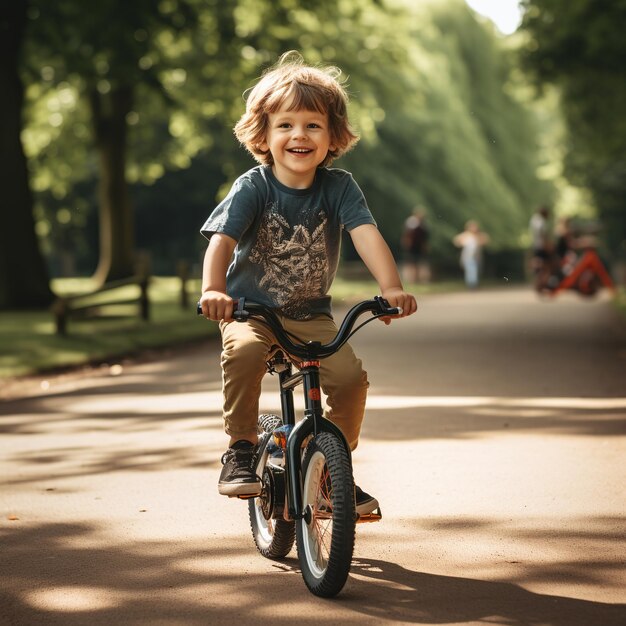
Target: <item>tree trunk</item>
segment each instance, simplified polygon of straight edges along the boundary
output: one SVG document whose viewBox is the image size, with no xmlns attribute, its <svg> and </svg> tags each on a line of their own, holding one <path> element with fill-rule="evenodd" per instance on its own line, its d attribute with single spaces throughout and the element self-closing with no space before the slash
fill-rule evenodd
<svg viewBox="0 0 626 626">
<path fill-rule="evenodd" d="M 99 178 L 99 262 L 94 277 L 100 284 L 113 280 L 130 277 L 134 274 L 134 226 L 126 174 L 127 115 L 132 107 L 132 87 L 127 85 L 114 88 L 107 94 L 101 94 L 94 89 L 90 95 L 96 144 L 100 159 Z"/>
<path fill-rule="evenodd" d="M 5 2 L 0 9 L 0 111 L 0 187 L 2 194 L 0 205 L 0 218 L 2 222 L 0 229 L 0 310 L 41 308 L 49 305 L 54 297 L 49 286 L 49 278 L 36 235 L 33 213 L 33 199 L 28 180 L 27 165 L 20 136 L 22 125 L 23 86 L 18 73 L 19 52 L 21 47 L 26 21 L 26 2 Z"/>
</svg>

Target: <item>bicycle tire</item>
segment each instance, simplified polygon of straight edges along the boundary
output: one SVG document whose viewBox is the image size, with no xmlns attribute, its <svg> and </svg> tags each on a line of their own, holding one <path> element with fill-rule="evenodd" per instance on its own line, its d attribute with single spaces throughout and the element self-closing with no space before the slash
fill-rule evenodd
<svg viewBox="0 0 626 626">
<path fill-rule="evenodd" d="M 343 443 L 333 433 L 323 432 L 313 438 L 306 447 L 303 464 L 303 506 L 308 515 L 296 522 L 296 540 L 300 565 L 305 584 L 314 595 L 322 597 L 333 597 L 342 590 L 349 574 L 354 547 L 356 518 L 353 475 L 349 455 Z"/>
<path fill-rule="evenodd" d="M 248 499 L 248 507 L 250 523 L 254 542 L 260 554 L 266 558 L 274 560 L 286 557 L 292 549 L 295 539 L 295 522 L 282 519 L 266 519 L 263 513 L 263 502 L 261 497 Z M 258 420 L 260 432 L 271 432 L 283 423 L 281 417 L 274 415 L 261 415 Z M 265 498 L 269 494 L 264 494 Z"/>
</svg>

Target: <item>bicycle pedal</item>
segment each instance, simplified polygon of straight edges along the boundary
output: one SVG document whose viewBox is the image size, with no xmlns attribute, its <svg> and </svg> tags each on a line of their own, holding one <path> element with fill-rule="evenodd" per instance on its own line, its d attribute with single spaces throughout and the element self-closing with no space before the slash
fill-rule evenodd
<svg viewBox="0 0 626 626">
<path fill-rule="evenodd" d="M 372 512 L 368 514 L 364 515 L 358 515 L 356 523 L 370 523 L 380 521 L 382 518 L 382 513 L 379 507 Z"/>
<path fill-rule="evenodd" d="M 255 498 L 260 496 L 261 492 L 254 494 L 248 494 L 234 495 L 228 497 L 230 498 L 235 498 L 243 500 L 247 500 Z"/>
</svg>

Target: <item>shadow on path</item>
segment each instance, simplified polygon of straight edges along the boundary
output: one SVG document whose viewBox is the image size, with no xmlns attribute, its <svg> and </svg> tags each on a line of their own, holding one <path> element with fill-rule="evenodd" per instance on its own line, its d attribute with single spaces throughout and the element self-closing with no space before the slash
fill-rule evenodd
<svg viewBox="0 0 626 626">
<path fill-rule="evenodd" d="M 57 624 L 67 626 L 90 624 L 182 624 L 189 625 L 233 623 L 246 624 L 289 624 L 294 622 L 285 611 L 285 601 L 301 613 L 296 622 L 304 624 L 332 623 L 343 624 L 384 621 L 421 624 L 489 623 L 516 626 L 622 626 L 626 617 L 626 605 L 604 603 L 531 592 L 511 582 L 494 582 L 414 571 L 386 561 L 357 559 L 353 562 L 352 575 L 343 593 L 333 601 L 322 601 L 310 595 L 301 580 L 295 559 L 270 564 L 270 571 L 252 574 L 228 564 L 249 551 L 251 559 L 261 558 L 235 537 L 207 544 L 199 540 L 182 542 L 144 541 L 113 545 L 88 524 L 42 524 L 28 528 L 0 530 L 4 554 L 0 566 L 0 623 L 18 626 L 29 624 Z"/>
<path fill-rule="evenodd" d="M 588 626 L 595 624 L 604 626 L 623 625 L 626 619 L 626 604 L 615 605 L 530 592 L 517 585 L 505 582 L 492 582 L 460 577 L 438 575 L 413 571 L 392 563 L 378 560 L 365 560 L 354 563 L 352 571 L 358 579 L 352 586 L 349 599 L 342 601 L 355 610 L 369 616 L 377 616 L 383 619 L 419 624 L 459 624 L 469 622 L 527 626 L 531 625 L 570 626 Z M 380 601 L 384 593 L 385 601 Z"/>
</svg>

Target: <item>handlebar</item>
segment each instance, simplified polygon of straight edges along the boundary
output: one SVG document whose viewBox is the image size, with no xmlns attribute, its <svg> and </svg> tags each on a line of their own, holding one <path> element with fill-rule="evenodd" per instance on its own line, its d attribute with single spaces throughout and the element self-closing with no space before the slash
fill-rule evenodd
<svg viewBox="0 0 626 626">
<path fill-rule="evenodd" d="M 306 360 L 316 360 L 330 356 L 338 351 L 348 340 L 353 333 L 353 328 L 359 316 L 366 312 L 372 312 L 373 317 L 367 320 L 360 326 L 356 330 L 366 323 L 380 317 L 398 315 L 402 313 L 402 309 L 398 307 L 390 307 L 388 302 L 380 296 L 376 296 L 375 298 L 358 303 L 349 310 L 340 326 L 335 338 L 327 344 L 315 341 L 295 343 L 292 339 L 299 339 L 285 330 L 274 310 L 264 305 L 248 301 L 242 297 L 237 300 L 237 308 L 233 313 L 234 321 L 244 322 L 251 318 L 263 320 L 271 329 L 280 346 L 288 353 L 296 357 Z M 197 308 L 197 314 L 201 315 L 203 311 L 199 302 Z"/>
</svg>

